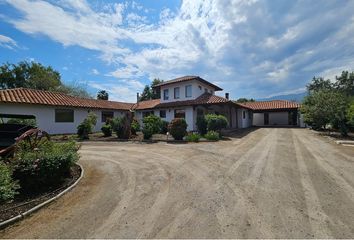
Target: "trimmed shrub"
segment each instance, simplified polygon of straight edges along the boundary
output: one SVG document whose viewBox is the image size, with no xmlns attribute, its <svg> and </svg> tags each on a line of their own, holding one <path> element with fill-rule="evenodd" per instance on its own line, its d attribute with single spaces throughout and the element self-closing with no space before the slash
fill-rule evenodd
<svg viewBox="0 0 354 240">
<path fill-rule="evenodd" d="M 106 138 L 107 137 L 108 137 L 112 135 L 112 126 L 109 124 L 104 124 L 101 128 L 101 130 Z"/>
<path fill-rule="evenodd" d="M 114 117 L 111 122 L 112 129 L 116 134 L 118 138 L 123 135 L 123 117 Z"/>
<path fill-rule="evenodd" d="M 149 125 L 149 129 L 150 127 L 151 129 L 154 135 L 155 134 L 160 133 L 162 124 L 162 121 L 160 117 L 153 115 L 149 115 L 143 119 L 144 126 L 147 125 Z"/>
<path fill-rule="evenodd" d="M 207 140 L 218 141 L 220 138 L 220 136 L 218 132 L 214 131 L 208 131 L 204 136 Z"/>
<path fill-rule="evenodd" d="M 186 137 L 186 140 L 189 142 L 199 142 L 199 141 L 201 137 L 198 133 L 190 133 L 192 134 L 188 134 Z"/>
<path fill-rule="evenodd" d="M 149 124 L 144 124 L 144 126 L 142 130 L 143 134 L 143 138 L 146 140 L 151 139 L 152 135 L 154 134 L 154 130 L 152 126 Z"/>
<path fill-rule="evenodd" d="M 169 122 L 164 120 L 162 120 L 161 123 L 161 128 L 160 133 L 162 134 L 166 134 L 168 132 L 168 128 Z"/>
<path fill-rule="evenodd" d="M 12 176 L 12 172 L 10 168 L 5 164 L 1 162 L 0 163 L 0 203 L 8 201 L 13 199 L 17 192 L 16 190 L 19 189 L 19 186 L 16 181 L 13 181 Z"/>
<path fill-rule="evenodd" d="M 186 134 L 187 133 L 186 128 L 187 130 L 187 124 L 185 120 L 186 119 L 180 118 L 176 118 L 172 120 L 168 127 L 168 129 L 170 133 L 176 141 L 177 140 L 183 140 L 183 138 Z"/>
<path fill-rule="evenodd" d="M 208 124 L 206 118 L 205 120 L 205 116 L 198 116 L 197 119 L 196 123 L 198 131 L 201 135 L 203 135 L 207 133 L 207 126 Z"/>
<path fill-rule="evenodd" d="M 80 139 L 84 140 L 85 139 L 89 139 L 89 134 L 92 133 L 92 132 L 94 128 L 97 123 L 97 115 L 92 112 L 89 112 L 89 113 L 82 123 L 79 124 L 77 128 L 77 133 Z"/>
<path fill-rule="evenodd" d="M 70 170 L 71 168 L 79 158 L 77 151 L 78 149 L 75 143 L 76 142 L 56 143 L 48 141 L 41 145 L 36 151 L 31 150 L 28 142 L 21 142 L 18 147 L 15 156 L 16 156 L 13 162 L 13 168 L 14 170 L 13 175 L 14 179 L 18 180 L 21 187 L 21 192 L 27 192 L 29 193 L 41 191 L 45 188 L 55 186 L 61 183 L 65 177 L 70 176 Z"/>
<path fill-rule="evenodd" d="M 211 114 L 209 114 L 205 116 L 207 123 L 207 127 L 208 131 L 216 131 L 220 133 L 220 130 L 227 127 L 228 123 L 228 122 L 225 116 L 221 115 Z"/>
<path fill-rule="evenodd" d="M 86 119 L 84 119 L 84 121 L 78 125 L 77 130 L 77 134 L 81 140 L 88 139 L 89 139 L 89 133 L 91 133 L 93 128 L 92 124 Z"/>
<path fill-rule="evenodd" d="M 134 135 L 136 135 L 137 132 L 140 131 L 140 125 L 138 121 L 134 118 L 132 121 L 131 126 L 131 133 Z"/>
</svg>

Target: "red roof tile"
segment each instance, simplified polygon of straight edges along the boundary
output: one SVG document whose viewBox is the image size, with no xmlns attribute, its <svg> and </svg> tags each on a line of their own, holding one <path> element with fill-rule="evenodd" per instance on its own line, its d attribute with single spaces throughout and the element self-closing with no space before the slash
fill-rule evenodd
<svg viewBox="0 0 354 240">
<path fill-rule="evenodd" d="M 16 88 L 14 89 L 0 90 L 0 103 L 10 103 L 33 104 L 46 105 L 63 106 L 70 107 L 93 108 L 101 109 L 124 110 L 130 110 L 133 105 L 132 103 L 127 103 L 111 101 L 102 100 L 88 99 L 70 96 L 63 93 L 22 88 Z"/>
<path fill-rule="evenodd" d="M 191 100 L 180 101 L 168 102 L 161 103 L 159 99 L 143 101 L 138 103 L 139 104 L 134 104 L 133 109 L 138 110 L 150 109 L 157 108 L 161 108 L 176 107 L 183 106 L 204 105 L 216 104 L 229 103 L 233 103 L 233 102 L 225 98 L 210 94 L 211 93 L 205 93 L 195 99 Z"/>
<path fill-rule="evenodd" d="M 165 81 L 161 83 L 154 86 L 153 86 L 154 88 L 163 86 L 176 83 L 189 81 L 194 80 L 200 81 L 201 82 L 214 88 L 216 90 L 214 91 L 219 91 L 223 90 L 223 89 L 217 86 L 202 78 L 198 76 L 184 76 L 182 77 L 176 78 L 171 80 Z"/>
<path fill-rule="evenodd" d="M 249 108 L 253 110 L 268 110 L 287 109 L 295 109 L 300 107 L 300 104 L 296 103 L 297 102 L 292 102 L 284 100 L 275 100 L 271 101 L 260 101 L 252 102 L 240 103 L 236 103 L 238 104 L 245 107 Z"/>
</svg>

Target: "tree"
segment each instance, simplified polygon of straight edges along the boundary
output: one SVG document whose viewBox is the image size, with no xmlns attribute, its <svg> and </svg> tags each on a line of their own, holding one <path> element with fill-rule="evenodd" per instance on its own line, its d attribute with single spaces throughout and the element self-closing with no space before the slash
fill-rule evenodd
<svg viewBox="0 0 354 240">
<path fill-rule="evenodd" d="M 23 61 L 16 64 L 4 63 L 0 68 L 0 89 L 21 88 L 19 87 L 28 88 L 42 90 L 62 92 L 69 95 L 87 98 L 91 98 L 90 94 L 89 94 L 85 88 L 80 85 L 75 84 L 67 85 L 62 82 L 61 79 L 60 73 L 52 68 L 51 66 L 43 66 L 42 64 L 34 62 Z"/>
<path fill-rule="evenodd" d="M 23 61 L 16 64 L 5 63 L 4 65 L 0 66 L 0 88 L 4 89 L 13 88 L 17 88 L 21 87 L 28 88 L 43 90 L 54 90 L 62 84 L 61 80 L 60 73 L 56 71 L 50 66 L 46 67 L 39 63 Z"/>
<path fill-rule="evenodd" d="M 325 80 L 321 77 L 313 77 L 312 82 L 306 86 L 308 91 L 311 93 L 312 92 L 314 92 L 322 90 L 332 90 L 334 87 L 330 80 L 329 79 Z"/>
<path fill-rule="evenodd" d="M 239 103 L 251 102 L 255 102 L 256 101 L 252 98 L 249 99 L 245 98 L 240 98 L 235 101 Z"/>
<path fill-rule="evenodd" d="M 106 90 L 102 90 L 98 92 L 97 95 L 97 99 L 102 100 L 107 100 L 109 99 L 109 95 L 108 92 L 104 91 Z"/>
<path fill-rule="evenodd" d="M 336 75 L 336 81 L 334 85 L 334 87 L 338 90 L 342 91 L 344 93 L 348 96 L 354 96 L 354 72 L 350 73 L 347 71 L 343 71 L 341 75 L 342 76 L 337 77 Z"/>
<path fill-rule="evenodd" d="M 161 95 L 160 90 L 160 88 L 154 88 L 154 86 L 163 82 L 164 81 L 157 78 L 153 80 L 150 86 L 149 85 L 145 85 L 143 92 L 140 95 L 140 96 L 139 100 L 141 101 L 153 99 L 159 99 Z"/>
</svg>

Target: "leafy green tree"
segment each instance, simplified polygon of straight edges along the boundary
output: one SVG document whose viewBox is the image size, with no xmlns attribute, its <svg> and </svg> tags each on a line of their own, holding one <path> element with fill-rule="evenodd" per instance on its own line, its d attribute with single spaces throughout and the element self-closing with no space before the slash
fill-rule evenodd
<svg viewBox="0 0 354 240">
<path fill-rule="evenodd" d="M 317 77 L 313 77 L 312 82 L 306 86 L 308 91 L 311 93 L 312 92 L 314 92 L 322 90 L 331 90 L 335 87 L 334 86 L 329 79 L 325 80 L 321 77 L 315 78 Z"/>
<path fill-rule="evenodd" d="M 251 102 L 255 102 L 256 101 L 252 98 L 249 99 L 245 98 L 240 98 L 235 101 L 239 103 Z"/>
<path fill-rule="evenodd" d="M 336 75 L 336 81 L 334 85 L 334 87 L 344 93 L 348 96 L 354 96 L 354 72 L 349 73 L 348 71 L 343 71 L 341 75 L 342 76 L 337 77 Z"/>
<path fill-rule="evenodd" d="M 20 87 L 37 89 L 42 90 L 54 90 L 62 84 L 61 81 L 60 73 L 56 71 L 50 66 L 46 67 L 39 63 L 23 61 L 16 64 L 5 63 L 4 65 L 0 66 L 0 88 L 4 89 L 13 88 L 18 88 Z"/>
<path fill-rule="evenodd" d="M 109 99 L 109 95 L 107 91 L 103 90 L 102 90 L 98 92 L 97 95 L 97 99 L 102 100 L 107 100 Z"/>
<path fill-rule="evenodd" d="M 139 100 L 141 101 L 153 99 L 159 99 L 161 95 L 160 88 L 154 88 L 154 86 L 163 82 L 164 81 L 157 78 L 153 80 L 150 86 L 149 85 L 145 85 L 143 92 L 140 95 L 140 96 Z"/>
<path fill-rule="evenodd" d="M 354 129 L 354 100 L 352 100 L 347 111 L 347 122 L 350 127 L 350 128 Z"/>
</svg>

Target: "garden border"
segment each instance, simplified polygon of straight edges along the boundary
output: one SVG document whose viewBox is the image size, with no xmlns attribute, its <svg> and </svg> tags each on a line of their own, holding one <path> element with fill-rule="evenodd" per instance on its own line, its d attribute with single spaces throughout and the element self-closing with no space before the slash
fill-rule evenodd
<svg viewBox="0 0 354 240">
<path fill-rule="evenodd" d="M 39 204 L 23 213 L 20 214 L 16 216 L 6 220 L 2 222 L 0 222 L 0 229 L 3 229 L 9 225 L 22 219 L 23 219 L 33 213 L 46 206 L 74 188 L 80 181 L 84 175 L 84 169 L 81 164 L 77 163 L 75 164 L 80 167 L 81 171 L 80 176 L 73 184 L 69 186 L 65 189 L 59 193 L 55 196 Z"/>
</svg>

